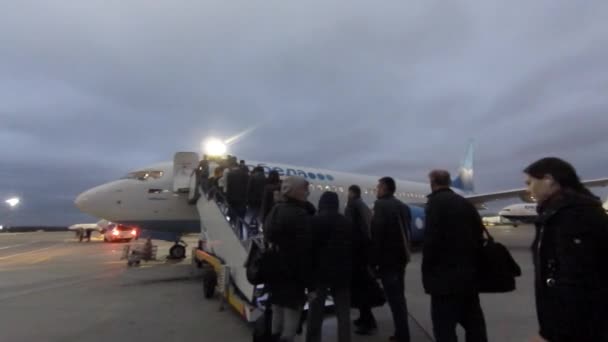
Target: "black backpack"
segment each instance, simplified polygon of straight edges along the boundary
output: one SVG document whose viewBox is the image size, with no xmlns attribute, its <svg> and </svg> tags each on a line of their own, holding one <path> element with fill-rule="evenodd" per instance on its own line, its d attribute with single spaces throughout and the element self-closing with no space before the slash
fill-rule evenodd
<svg viewBox="0 0 608 342">
<path fill-rule="evenodd" d="M 521 269 L 505 246 L 495 241 L 485 227 L 482 227 L 487 237 L 484 241 L 481 251 L 478 278 L 478 292 L 483 293 L 501 293 L 514 291 L 516 288 L 516 283 L 515 278 L 521 276 Z"/>
</svg>

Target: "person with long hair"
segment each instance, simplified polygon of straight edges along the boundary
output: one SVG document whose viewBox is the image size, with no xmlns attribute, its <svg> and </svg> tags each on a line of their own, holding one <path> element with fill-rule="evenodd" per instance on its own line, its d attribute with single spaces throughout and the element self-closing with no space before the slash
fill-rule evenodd
<svg viewBox="0 0 608 342">
<path fill-rule="evenodd" d="M 537 314 L 540 330 L 532 341 L 570 342 L 608 341 L 608 217 L 599 199 L 582 184 L 576 171 L 571 164 L 558 158 L 551 157 L 538 160 L 524 169 L 528 191 L 538 203 L 537 208 L 539 215 L 536 225 L 536 237 L 532 246 L 535 274 L 535 290 Z"/>
</svg>

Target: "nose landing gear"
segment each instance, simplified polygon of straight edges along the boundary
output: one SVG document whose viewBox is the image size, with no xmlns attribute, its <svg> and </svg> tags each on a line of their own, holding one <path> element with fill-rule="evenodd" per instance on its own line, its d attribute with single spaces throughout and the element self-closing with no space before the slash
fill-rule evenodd
<svg viewBox="0 0 608 342">
<path fill-rule="evenodd" d="M 169 253 L 169 258 L 172 259 L 184 259 L 186 256 L 186 250 L 187 244 L 182 240 L 178 240 L 180 241 L 176 241 L 174 245 L 170 248 Z"/>
</svg>

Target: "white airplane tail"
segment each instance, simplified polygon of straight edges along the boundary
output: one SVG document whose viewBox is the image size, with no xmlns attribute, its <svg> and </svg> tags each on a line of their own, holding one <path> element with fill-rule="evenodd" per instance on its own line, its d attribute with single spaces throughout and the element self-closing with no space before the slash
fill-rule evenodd
<svg viewBox="0 0 608 342">
<path fill-rule="evenodd" d="M 452 187 L 461 190 L 466 193 L 474 193 L 474 143 L 471 139 L 468 144 L 465 156 L 458 171 L 457 175 L 452 181 Z"/>
</svg>

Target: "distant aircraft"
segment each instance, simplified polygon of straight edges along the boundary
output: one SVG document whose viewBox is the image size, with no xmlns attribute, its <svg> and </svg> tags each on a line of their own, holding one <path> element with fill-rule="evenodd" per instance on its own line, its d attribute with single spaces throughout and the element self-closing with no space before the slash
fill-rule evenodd
<svg viewBox="0 0 608 342">
<path fill-rule="evenodd" d="M 525 224 L 529 224 L 534 223 L 537 217 L 537 203 L 518 203 L 516 204 L 508 205 L 499 211 L 499 216 L 508 220 L 512 222 L 516 225 L 520 223 Z M 604 209 L 608 210 L 608 199 L 603 205 Z"/>
<path fill-rule="evenodd" d="M 91 230 L 91 232 L 95 231 L 99 232 L 102 235 L 111 223 L 108 221 L 104 219 L 103 219 L 95 223 L 83 223 L 75 224 L 69 227 L 68 226 L 68 230 L 74 231 L 78 234 L 81 234 Z"/>
</svg>

